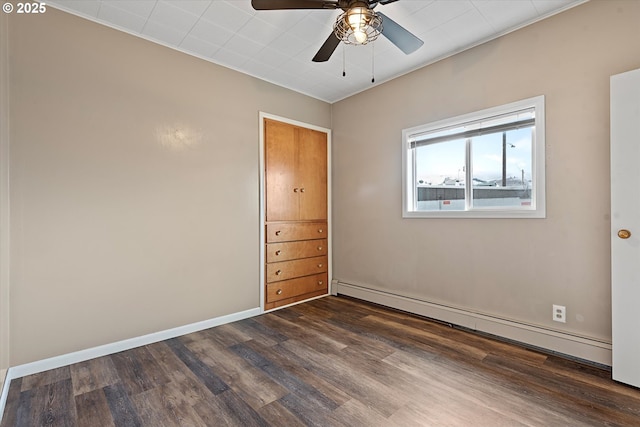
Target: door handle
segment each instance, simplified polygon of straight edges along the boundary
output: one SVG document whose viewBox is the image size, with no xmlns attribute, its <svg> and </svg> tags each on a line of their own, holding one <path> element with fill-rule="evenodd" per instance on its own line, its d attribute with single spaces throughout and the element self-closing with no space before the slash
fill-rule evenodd
<svg viewBox="0 0 640 427">
<path fill-rule="evenodd" d="M 619 238 L 623 239 L 627 239 L 631 236 L 631 232 L 630 231 L 625 229 L 620 229 L 617 234 Z"/>
</svg>

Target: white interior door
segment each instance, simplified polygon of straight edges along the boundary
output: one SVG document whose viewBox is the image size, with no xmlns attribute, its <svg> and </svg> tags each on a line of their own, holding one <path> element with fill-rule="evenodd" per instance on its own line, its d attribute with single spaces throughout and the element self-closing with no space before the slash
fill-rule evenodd
<svg viewBox="0 0 640 427">
<path fill-rule="evenodd" d="M 611 211 L 612 301 L 613 379 L 635 386 L 640 388 L 640 69 L 611 77 Z"/>
</svg>

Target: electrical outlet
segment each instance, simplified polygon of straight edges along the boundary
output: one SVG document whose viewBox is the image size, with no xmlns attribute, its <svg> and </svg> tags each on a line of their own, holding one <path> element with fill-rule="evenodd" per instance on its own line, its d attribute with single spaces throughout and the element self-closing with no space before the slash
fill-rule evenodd
<svg viewBox="0 0 640 427">
<path fill-rule="evenodd" d="M 553 320 L 557 322 L 566 323 L 566 308 L 565 306 L 557 305 L 553 304 Z"/>
</svg>

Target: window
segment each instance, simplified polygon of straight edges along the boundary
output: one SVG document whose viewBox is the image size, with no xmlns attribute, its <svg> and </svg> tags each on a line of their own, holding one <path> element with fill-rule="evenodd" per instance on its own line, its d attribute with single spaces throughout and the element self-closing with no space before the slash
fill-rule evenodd
<svg viewBox="0 0 640 427">
<path fill-rule="evenodd" d="M 545 218 L 544 139 L 544 95 L 509 104 L 404 130 L 402 134 L 403 152 L 403 217 L 521 218 Z"/>
</svg>

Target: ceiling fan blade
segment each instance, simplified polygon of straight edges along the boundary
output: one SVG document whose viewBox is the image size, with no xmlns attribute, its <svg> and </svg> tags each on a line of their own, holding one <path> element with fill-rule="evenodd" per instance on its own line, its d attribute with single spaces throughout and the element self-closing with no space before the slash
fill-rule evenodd
<svg viewBox="0 0 640 427">
<path fill-rule="evenodd" d="M 337 38 L 333 32 L 332 32 L 321 47 L 312 60 L 314 62 L 324 62 L 328 61 L 340 42 L 340 39 Z"/>
<path fill-rule="evenodd" d="M 382 24 L 383 28 L 382 34 L 406 54 L 409 54 L 415 51 L 422 46 L 424 42 L 407 30 L 385 15 L 379 12 L 376 13 L 381 16 L 383 20 Z"/>
<path fill-rule="evenodd" d="M 338 6 L 338 2 L 329 0 L 251 0 L 252 7 L 256 10 L 274 10 L 297 9 L 336 9 Z"/>
<path fill-rule="evenodd" d="M 399 0 L 368 0 L 368 4 L 370 9 L 376 8 L 378 4 L 380 4 L 384 5 L 398 1 Z"/>
</svg>

